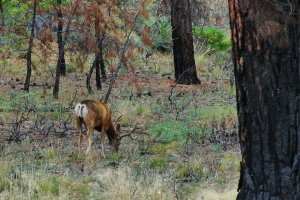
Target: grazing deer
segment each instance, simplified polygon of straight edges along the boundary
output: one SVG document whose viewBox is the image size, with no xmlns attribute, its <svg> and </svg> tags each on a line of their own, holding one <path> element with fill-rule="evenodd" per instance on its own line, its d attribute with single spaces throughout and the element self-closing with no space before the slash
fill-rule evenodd
<svg viewBox="0 0 300 200">
<path fill-rule="evenodd" d="M 118 151 L 119 142 L 120 126 L 118 123 L 115 130 L 114 125 L 113 127 L 111 116 L 111 112 L 107 104 L 92 100 L 85 100 L 78 103 L 75 107 L 75 114 L 76 118 L 77 128 L 79 132 L 79 139 L 78 143 L 79 151 L 81 150 L 82 132 L 82 122 L 88 130 L 87 131 L 86 138 L 88 142 L 88 147 L 85 154 L 88 154 L 91 148 L 91 135 L 95 129 L 101 133 L 102 155 L 104 156 L 104 140 L 105 132 L 109 140 L 109 144 L 113 147 L 114 151 Z"/>
</svg>

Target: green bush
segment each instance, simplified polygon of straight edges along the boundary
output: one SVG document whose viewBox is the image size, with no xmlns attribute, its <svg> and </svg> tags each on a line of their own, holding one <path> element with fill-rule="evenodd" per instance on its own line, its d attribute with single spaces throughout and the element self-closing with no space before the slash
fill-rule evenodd
<svg viewBox="0 0 300 200">
<path fill-rule="evenodd" d="M 155 45 L 155 48 L 163 52 L 171 52 L 172 50 L 172 28 L 169 21 L 167 19 L 161 18 L 152 26 L 155 26 L 151 29 L 153 29 L 153 33 L 151 36 L 152 39 Z"/>
<path fill-rule="evenodd" d="M 212 50 L 219 51 L 224 51 L 228 50 L 231 46 L 231 42 L 229 38 L 227 36 L 226 38 L 226 33 L 225 31 L 213 26 L 203 28 L 198 26 L 194 26 L 193 29 L 194 37 L 195 35 L 196 39 L 205 39 L 208 45 Z"/>
</svg>

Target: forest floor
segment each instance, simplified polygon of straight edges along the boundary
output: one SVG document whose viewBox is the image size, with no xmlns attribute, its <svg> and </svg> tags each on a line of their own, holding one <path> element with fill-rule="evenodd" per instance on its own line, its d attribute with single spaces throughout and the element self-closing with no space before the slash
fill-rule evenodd
<svg viewBox="0 0 300 200">
<path fill-rule="evenodd" d="M 152 56 L 146 64 L 141 62 L 137 65 L 135 79 L 129 77 L 127 71 L 122 69 L 117 78 L 108 102 L 112 110 L 114 123 L 119 116 L 122 134 L 131 133 L 129 137 L 122 138 L 119 153 L 112 153 L 106 138 L 105 159 L 100 152 L 100 135 L 96 130 L 92 136 L 92 153 L 88 157 L 83 153 L 79 153 L 77 148 L 78 134 L 74 125 L 73 110 L 76 103 L 84 99 L 101 99 L 105 96 L 109 82 L 109 77 L 102 85 L 102 90 L 96 90 L 93 82 L 93 94 L 88 94 L 85 85 L 87 67 L 81 72 L 72 65 L 68 66 L 68 75 L 61 78 L 61 86 L 58 100 L 52 98 L 53 67 L 34 70 L 29 94 L 23 92 L 25 65 L 22 61 L 9 59 L 1 64 L 0 85 L 0 199 L 209 199 L 235 199 L 239 172 L 240 155 L 238 142 L 235 91 L 231 85 L 228 69 L 224 69 L 223 65 L 213 63 L 210 68 L 198 68 L 201 85 L 178 85 L 174 83 L 171 56 L 162 54 Z M 141 96 L 137 96 L 137 91 L 141 91 Z"/>
</svg>

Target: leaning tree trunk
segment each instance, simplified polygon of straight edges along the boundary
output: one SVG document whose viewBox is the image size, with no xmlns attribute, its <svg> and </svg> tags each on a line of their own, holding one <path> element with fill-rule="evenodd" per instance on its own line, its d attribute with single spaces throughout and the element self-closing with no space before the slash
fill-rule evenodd
<svg viewBox="0 0 300 200">
<path fill-rule="evenodd" d="M 197 76 L 194 57 L 193 41 L 192 32 L 192 23 L 191 16 L 190 1 L 184 0 L 171 0 L 171 20 L 172 28 L 173 50 L 176 82 L 180 84 L 199 84 L 200 82 Z"/>
<path fill-rule="evenodd" d="M 229 0 L 230 16 L 233 46 L 233 58 L 234 62 L 237 94 L 237 104 L 239 124 L 239 133 L 242 157 L 240 178 L 237 199 L 244 200 L 262 199 L 291 200 L 300 199 L 300 114 L 300 79 L 299 50 L 300 33 L 299 20 L 299 0 L 284 1 L 272 0 Z"/>
<path fill-rule="evenodd" d="M 60 73 L 62 76 L 66 76 L 66 70 L 65 57 L 64 48 L 63 33 L 63 18 L 61 6 L 61 0 L 57 0 L 57 7 L 58 5 L 57 12 L 58 23 L 57 32 L 57 38 L 59 54 L 59 59 L 57 63 L 59 65 L 60 69 Z"/>
<path fill-rule="evenodd" d="M 30 81 L 32 69 L 31 67 L 32 63 L 32 59 L 31 59 L 33 44 L 34 34 L 34 30 L 35 26 L 36 16 L 37 0 L 34 0 L 33 3 L 33 13 L 32 18 L 31 31 L 30 35 L 28 48 L 26 56 L 27 66 L 27 70 L 26 77 L 24 85 L 24 91 L 29 91 Z M 2 4 L 2 2 L 0 3 Z M 2 7 L 2 5 L 0 6 Z"/>
</svg>

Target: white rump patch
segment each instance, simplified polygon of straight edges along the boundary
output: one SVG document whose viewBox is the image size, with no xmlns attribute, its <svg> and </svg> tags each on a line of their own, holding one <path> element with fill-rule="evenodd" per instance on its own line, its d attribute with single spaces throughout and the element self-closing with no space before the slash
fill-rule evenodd
<svg viewBox="0 0 300 200">
<path fill-rule="evenodd" d="M 88 112 L 87 106 L 84 104 L 78 103 L 75 107 L 75 112 L 76 116 L 83 118 L 85 118 L 87 116 Z"/>
</svg>

